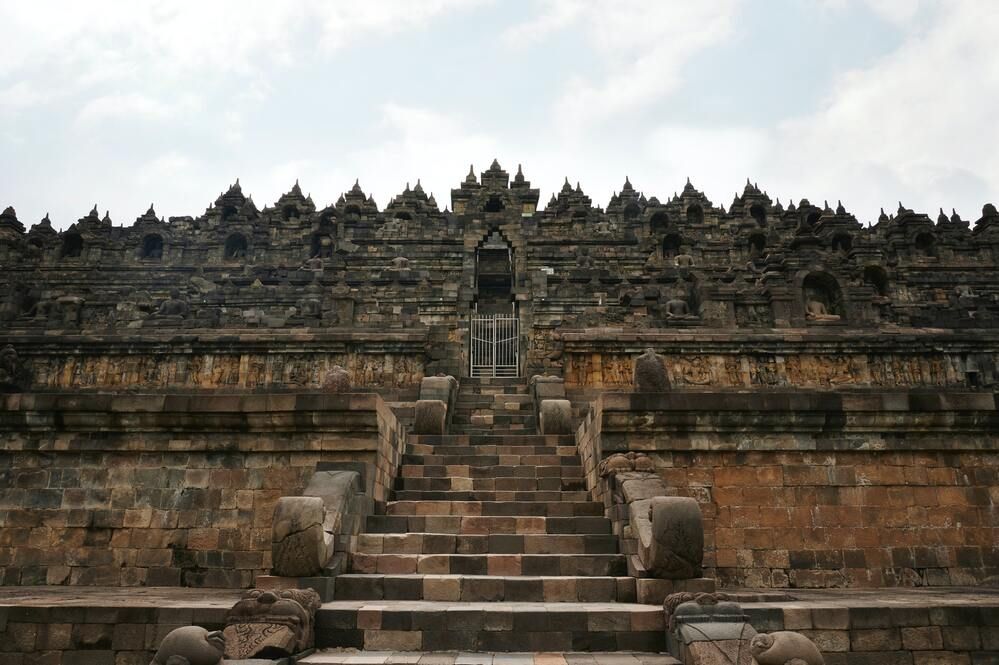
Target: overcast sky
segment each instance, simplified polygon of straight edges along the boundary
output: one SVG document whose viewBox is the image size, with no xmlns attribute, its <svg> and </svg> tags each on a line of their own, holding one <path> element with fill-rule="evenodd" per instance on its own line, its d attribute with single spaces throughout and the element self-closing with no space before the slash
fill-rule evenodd
<svg viewBox="0 0 999 665">
<path fill-rule="evenodd" d="M 905 206 L 933 214 L 942 206 L 977 220 L 984 202 L 999 200 L 999 0 L 594 0 L 474 0 L 266 1 L 248 0 L 48 1 L 0 0 L 5 52 L 0 59 L 0 206 L 13 205 L 26 226 L 50 212 L 55 226 L 63 229 L 96 205 L 127 226 L 154 201 L 158 215 L 197 215 L 237 177 L 259 206 L 273 202 L 298 179 L 320 207 L 333 201 L 357 179 L 380 205 L 418 179 L 444 205 L 473 162 L 477 173 L 495 157 L 513 174 L 519 162 L 545 202 L 567 175 L 603 207 L 628 175 L 638 190 L 663 198 L 682 188 L 687 176 L 716 203 L 727 205 L 749 176 L 773 197 L 841 201 L 864 222 L 875 220 L 879 207 Z"/>
</svg>

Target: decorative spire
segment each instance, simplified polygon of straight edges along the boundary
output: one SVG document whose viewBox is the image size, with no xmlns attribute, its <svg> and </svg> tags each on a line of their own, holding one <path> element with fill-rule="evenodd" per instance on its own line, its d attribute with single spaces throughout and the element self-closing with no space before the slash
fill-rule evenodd
<svg viewBox="0 0 999 665">
<path fill-rule="evenodd" d="M 423 190 L 420 179 L 418 178 L 417 182 L 413 190 L 415 193 L 422 194 L 424 190 Z"/>
<path fill-rule="evenodd" d="M 962 222 L 961 218 L 954 208 L 952 208 L 951 222 L 957 224 Z"/>
<path fill-rule="evenodd" d="M 478 183 L 474 171 L 474 164 L 471 164 L 470 167 L 469 172 L 467 176 L 465 182 L 471 184 Z"/>
<path fill-rule="evenodd" d="M 359 179 L 355 179 L 355 182 L 353 186 L 350 191 L 351 194 L 359 195 L 363 195 L 363 191 L 359 184 Z"/>
<path fill-rule="evenodd" d="M 292 188 L 291 192 L 293 195 L 302 196 L 302 191 L 299 184 L 299 180 L 297 178 Z"/>
<path fill-rule="evenodd" d="M 847 213 L 840 199 L 837 202 L 836 214 L 841 215 L 846 215 Z"/>
<path fill-rule="evenodd" d="M 572 192 L 572 188 L 569 182 L 567 177 L 566 177 L 561 191 L 564 193 L 570 193 Z"/>
<path fill-rule="evenodd" d="M 634 191 L 633 187 L 628 176 L 627 175 L 624 184 L 622 188 L 622 193 L 627 192 Z"/>
<path fill-rule="evenodd" d="M 883 207 L 881 207 L 880 212 L 880 214 L 878 219 L 879 223 L 882 222 L 886 222 L 890 219 L 889 218 L 885 211 Z"/>
<path fill-rule="evenodd" d="M 494 158 L 490 166 L 490 170 L 497 171 L 502 170 L 497 158 Z"/>
<path fill-rule="evenodd" d="M 515 182 L 520 183 L 524 182 L 525 178 L 522 171 L 522 165 L 518 164 L 517 172 L 514 179 Z"/>
<path fill-rule="evenodd" d="M 942 206 L 939 210 L 939 213 L 937 223 L 940 224 L 946 224 L 950 221 L 947 216 L 944 212 Z"/>
</svg>

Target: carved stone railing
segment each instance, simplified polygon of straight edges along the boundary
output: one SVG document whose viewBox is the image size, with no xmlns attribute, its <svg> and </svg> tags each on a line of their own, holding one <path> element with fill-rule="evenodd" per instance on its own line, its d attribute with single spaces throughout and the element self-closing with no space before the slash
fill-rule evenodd
<svg viewBox="0 0 999 665">
<path fill-rule="evenodd" d="M 652 494 L 688 497 L 699 504 L 704 526 L 704 574 L 726 586 L 787 587 L 938 585 L 981 582 L 993 574 L 990 549 L 999 525 L 988 498 L 999 474 L 999 413 L 996 394 L 990 392 L 897 390 L 809 391 L 799 390 L 703 391 L 677 390 L 660 394 L 606 393 L 598 397 L 577 432 L 577 444 L 592 498 L 603 502 L 627 553 L 640 553 L 630 506 Z M 650 473 L 646 482 L 663 484 L 640 492 L 627 486 L 640 473 Z M 603 473 L 623 459 L 623 468 L 612 474 Z M 949 525 L 961 522 L 960 533 Z"/>
</svg>

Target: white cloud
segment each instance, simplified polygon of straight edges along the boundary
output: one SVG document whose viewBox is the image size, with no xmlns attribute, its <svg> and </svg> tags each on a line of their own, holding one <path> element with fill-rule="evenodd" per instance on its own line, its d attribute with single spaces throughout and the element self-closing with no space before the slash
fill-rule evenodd
<svg viewBox="0 0 999 665">
<path fill-rule="evenodd" d="M 302 2 L 272 2 L 265 0 L 182 0 L 120 3 L 114 0 L 47 2 L 0 2 L 0 24 L 5 27 L 4 57 L 0 61 L 0 84 L 9 79 L 8 87 L 42 78 L 59 97 L 91 90 L 101 85 L 132 86 L 140 89 L 152 86 L 179 88 L 231 76 L 253 80 L 261 71 L 291 66 L 321 50 L 327 53 L 373 36 L 383 36 L 418 27 L 448 10 L 479 4 L 470 0 L 422 0 L 418 3 L 401 0 L 361 3 L 350 0 L 306 0 Z M 256 80 L 254 95 L 266 89 L 266 82 Z M 27 101 L 44 101 L 39 97 L 23 99 Z"/>
<path fill-rule="evenodd" d="M 77 122 L 84 125 L 110 120 L 118 121 L 128 119 L 153 120 L 162 120 L 179 113 L 195 111 L 201 104 L 195 96 L 186 96 L 168 101 L 159 100 L 142 94 L 134 93 L 116 93 L 95 98 L 85 104 L 77 114 Z"/>
<path fill-rule="evenodd" d="M 984 200 L 999 194 L 999 156 L 993 148 L 999 141 L 999 64 L 992 35 L 999 31 L 999 4 L 966 0 L 937 5 L 923 27 L 911 26 L 898 49 L 867 67 L 841 75 L 819 111 L 779 125 L 772 151 L 767 157 L 773 180 L 798 191 L 842 197 L 869 220 L 874 218 L 879 207 L 892 205 L 900 198 L 907 206 L 931 212 L 941 206 L 957 205 L 965 217 L 976 217 Z"/>
<path fill-rule="evenodd" d="M 660 1 L 651 3 L 635 0 L 610 3 L 597 0 L 554 0 L 540 16 L 510 29 L 505 36 L 508 43 L 520 46 L 539 40 L 558 30 L 580 28 L 603 62 L 602 71 L 575 77 L 566 82 L 554 110 L 556 125 L 565 136 L 577 136 L 610 119 L 620 119 L 660 101 L 675 91 L 682 80 L 682 70 L 692 57 L 722 40 L 731 33 L 740 0 L 704 0 L 697 2 Z"/>
</svg>

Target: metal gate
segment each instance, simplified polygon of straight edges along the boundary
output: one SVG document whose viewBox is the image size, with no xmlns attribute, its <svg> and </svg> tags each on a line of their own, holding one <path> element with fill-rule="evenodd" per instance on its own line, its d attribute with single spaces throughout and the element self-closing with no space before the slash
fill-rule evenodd
<svg viewBox="0 0 999 665">
<path fill-rule="evenodd" d="M 470 377 L 517 377 L 519 373 L 519 320 L 515 315 L 472 315 L 470 319 Z"/>
</svg>

